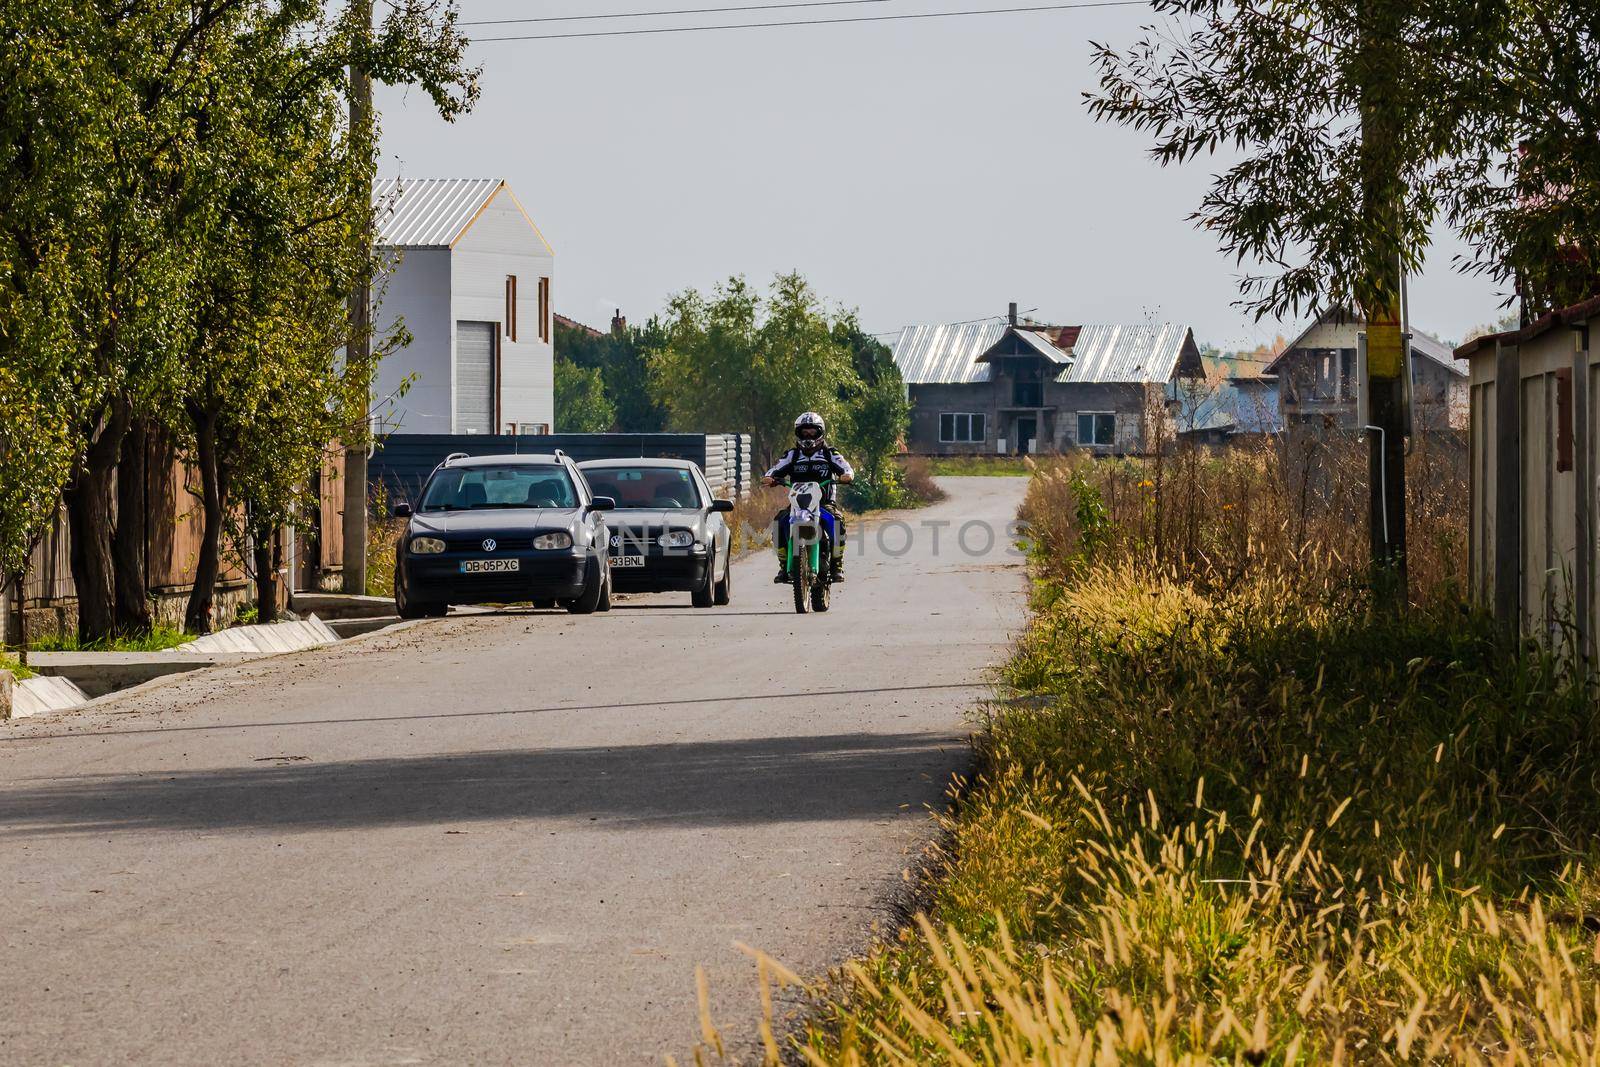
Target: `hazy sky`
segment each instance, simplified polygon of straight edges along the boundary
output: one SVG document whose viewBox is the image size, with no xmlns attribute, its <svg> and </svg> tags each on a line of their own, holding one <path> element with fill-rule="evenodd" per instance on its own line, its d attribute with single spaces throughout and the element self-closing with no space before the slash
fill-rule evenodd
<svg viewBox="0 0 1600 1067">
<path fill-rule="evenodd" d="M 484 67 L 481 103 L 453 126 L 437 119 L 424 93 L 378 89 L 384 125 L 384 175 L 505 177 L 556 250 L 555 306 L 563 314 L 604 327 L 614 307 L 640 322 L 685 287 L 708 288 L 734 272 L 763 283 L 775 272 L 798 268 L 831 301 L 857 308 L 868 331 L 1002 314 L 1011 299 L 1056 323 L 1174 321 L 1192 324 L 1199 340 L 1226 348 L 1251 347 L 1296 324 L 1254 323 L 1231 306 L 1236 294 L 1233 265 L 1185 221 L 1212 173 L 1207 164 L 1161 169 L 1149 161 L 1142 135 L 1089 120 L 1080 96 L 1094 85 L 1089 40 L 1130 43 L 1150 12 L 1132 7 L 917 21 L 568 40 L 475 43 L 470 55 Z M 1445 240 L 1412 288 L 1413 321 L 1449 339 L 1499 315 L 1493 288 L 1449 269 L 1456 243 Z M 471 27 L 474 36 L 1017 6 L 1017 0 L 890 0 L 856 6 L 661 19 Z M 460 0 L 463 20 L 711 7 L 758 0 Z"/>
</svg>

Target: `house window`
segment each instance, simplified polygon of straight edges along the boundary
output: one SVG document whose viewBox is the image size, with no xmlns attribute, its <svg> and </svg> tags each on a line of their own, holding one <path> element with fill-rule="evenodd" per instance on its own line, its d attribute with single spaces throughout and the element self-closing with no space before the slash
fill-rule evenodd
<svg viewBox="0 0 1600 1067">
<path fill-rule="evenodd" d="M 1078 444 L 1082 446 L 1114 446 L 1116 425 L 1115 414 L 1107 412 L 1079 412 L 1078 417 Z"/>
<path fill-rule="evenodd" d="M 944 443 L 973 443 L 985 441 L 986 436 L 986 416 L 981 413 L 947 413 L 940 414 L 940 441 Z"/>
<path fill-rule="evenodd" d="M 505 333 L 507 340 L 513 343 L 517 341 L 517 277 L 513 275 L 507 275 L 506 283 Z"/>
<path fill-rule="evenodd" d="M 539 336 L 541 341 L 546 342 L 550 341 L 550 287 L 551 279 L 547 277 L 541 277 L 539 281 L 538 294 Z"/>
<path fill-rule="evenodd" d="M 1332 401 L 1336 399 L 1337 386 L 1334 350 L 1321 350 L 1313 355 L 1313 378 L 1311 398 L 1316 401 Z"/>
</svg>

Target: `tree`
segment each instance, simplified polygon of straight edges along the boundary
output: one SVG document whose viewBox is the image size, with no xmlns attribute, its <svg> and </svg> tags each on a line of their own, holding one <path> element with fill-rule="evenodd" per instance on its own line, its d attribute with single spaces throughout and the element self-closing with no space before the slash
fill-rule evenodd
<svg viewBox="0 0 1600 1067">
<path fill-rule="evenodd" d="M 1589 0 L 1515 0 L 1491 5 L 1464 0 L 1307 0 L 1294 4 L 1208 0 L 1153 0 L 1151 8 L 1171 21 L 1124 50 L 1096 45 L 1101 91 L 1086 95 L 1092 115 L 1154 133 L 1153 157 L 1168 165 L 1227 148 L 1246 156 L 1218 175 L 1192 218 L 1252 270 L 1241 283 L 1244 306 L 1260 315 L 1282 315 L 1342 304 L 1364 307 L 1393 294 L 1367 293 L 1399 263 L 1410 273 L 1420 269 L 1431 224 L 1447 220 L 1470 241 L 1475 253 L 1458 266 L 1517 286 L 1529 317 L 1600 290 L 1600 22 L 1600 10 Z M 1374 190 L 1375 174 L 1388 188 Z"/>
<path fill-rule="evenodd" d="M 898 468 L 892 462 L 909 427 L 910 407 L 905 385 L 890 349 L 877 338 L 862 331 L 855 314 L 845 314 L 832 325 L 833 338 L 850 352 L 857 382 L 841 391 L 842 417 L 836 436 L 842 446 L 856 457 L 858 480 L 851 493 L 859 504 L 869 507 L 884 507 L 899 504 L 902 493 Z"/>
<path fill-rule="evenodd" d="M 366 47 L 362 33 L 308 35 L 303 24 L 267 17 L 241 27 L 225 78 L 235 90 L 213 109 L 208 210 L 197 214 L 192 243 L 196 268 L 190 303 L 194 309 L 183 393 L 188 443 L 200 476 L 204 537 L 185 621 L 193 630 L 209 629 L 224 532 L 256 578 L 259 618 L 269 622 L 277 611 L 278 531 L 303 509 L 332 440 L 364 448 L 370 371 L 342 358 L 351 331 L 347 293 L 371 285 L 380 267 L 367 243 L 374 209 L 368 194 L 374 146 L 344 125 L 342 68 Z M 427 24 L 378 36 L 379 48 L 361 53 L 362 61 L 391 78 L 456 78 L 458 94 L 436 93 L 448 118 L 471 102 L 471 73 L 460 70 L 458 44 L 448 30 Z M 382 339 L 373 361 L 408 340 L 403 331 Z"/>
<path fill-rule="evenodd" d="M 1385 604 L 1403 604 L 1405 585 L 1404 387 L 1399 305 L 1403 275 L 1420 269 L 1433 223 L 1447 213 L 1470 232 L 1480 199 L 1462 186 L 1462 174 L 1482 176 L 1510 132 L 1523 126 L 1518 90 L 1500 67 L 1535 3 L 1483 4 L 1467 0 L 1308 0 L 1290 4 L 1252 0 L 1151 0 L 1174 27 L 1147 27 L 1144 38 L 1124 53 L 1096 45 L 1102 88 L 1087 98 L 1093 115 L 1155 133 L 1154 157 L 1165 165 L 1226 148 L 1245 156 L 1216 177 L 1193 218 L 1250 270 L 1241 282 L 1242 304 L 1260 318 L 1341 304 L 1359 308 L 1367 323 L 1366 381 L 1369 433 L 1373 582 Z M 1515 247 L 1501 241 L 1496 252 L 1516 256 Z M 1531 267 L 1508 261 L 1507 268 L 1521 275 Z M 1478 231 L 1480 248 L 1494 243 Z"/>
<path fill-rule="evenodd" d="M 143 451 L 127 445 L 143 426 L 172 426 L 195 353 L 196 315 L 217 312 L 196 303 L 197 293 L 217 291 L 198 251 L 239 183 L 234 165 L 246 158 L 234 138 L 254 144 L 304 100 L 336 105 L 347 67 L 358 62 L 380 80 L 422 84 L 448 118 L 471 104 L 476 94 L 475 74 L 461 64 L 465 42 L 454 30 L 454 13 L 435 0 L 397 0 L 375 34 L 324 14 L 324 0 L 285 0 L 271 5 L 235 0 L 151 0 L 115 6 L 43 1 L 0 5 L 0 36 L 28 47 L 8 48 L 0 62 L 0 230 L 0 268 L 17 299 L 0 303 L 0 359 L 18 388 L 56 396 L 73 440 L 66 492 L 82 640 L 149 623 L 141 561 L 128 525 L 142 502 L 124 494 L 121 526 L 113 522 L 114 494 L 142 485 L 141 478 L 116 479 L 117 467 Z M 22 314 L 40 312 L 69 324 L 70 342 L 25 366 L 14 345 Z M 330 126 L 321 134 L 361 176 L 372 173 L 373 143 Z M 340 205 L 350 221 L 360 221 L 372 208 L 365 198 Z M 265 85 L 263 69 L 285 60 L 273 84 Z"/>
<path fill-rule="evenodd" d="M 1463 264 L 1467 270 L 1514 286 L 1522 301 L 1521 321 L 1600 293 L 1600 78 L 1600 9 L 1590 0 L 1523 0 L 1505 5 L 1505 33 L 1494 42 L 1492 66 L 1465 69 L 1462 76 L 1475 79 L 1478 96 L 1455 163 L 1448 173 L 1450 218 L 1474 247 L 1474 256 Z"/>
<path fill-rule="evenodd" d="M 669 427 L 696 432 L 742 432 L 752 434 L 754 454 L 770 462 L 790 438 L 793 418 L 810 409 L 834 422 L 844 408 L 840 398 L 860 388 L 850 349 L 833 335 L 833 323 L 804 278 L 796 273 L 776 277 L 765 300 L 739 276 L 719 287 L 709 300 L 692 289 L 672 297 L 662 324 L 660 346 L 650 361 L 650 381 L 668 412 Z"/>
<path fill-rule="evenodd" d="M 659 432 L 665 426 L 665 412 L 651 390 L 648 369 L 648 357 L 655 347 L 659 328 L 653 320 L 643 330 L 620 324 L 605 334 L 569 325 L 557 319 L 554 337 L 557 360 L 565 359 L 576 367 L 596 370 L 600 373 L 606 397 L 615 411 L 608 427 L 623 432 Z M 558 424 L 565 424 L 558 414 Z"/>
<path fill-rule="evenodd" d="M 848 404 L 840 438 L 841 444 L 858 458 L 858 485 L 851 487 L 862 503 L 871 507 L 892 506 L 900 501 L 901 489 L 898 467 L 893 462 L 909 425 L 910 406 L 905 387 L 897 368 L 891 363 L 881 370 L 876 381 L 866 386 Z"/>
<path fill-rule="evenodd" d="M 611 429 L 615 419 L 615 409 L 607 395 L 601 371 L 597 368 L 581 367 L 562 357 L 557 356 L 554 366 L 555 431 L 565 433 L 600 433 Z"/>
</svg>

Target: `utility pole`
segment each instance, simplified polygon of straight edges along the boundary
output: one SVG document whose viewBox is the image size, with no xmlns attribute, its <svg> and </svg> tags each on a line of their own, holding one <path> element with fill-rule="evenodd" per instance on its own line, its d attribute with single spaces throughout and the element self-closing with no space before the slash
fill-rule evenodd
<svg viewBox="0 0 1600 1067">
<path fill-rule="evenodd" d="M 1367 424 L 1359 428 L 1369 443 L 1369 521 L 1373 586 L 1381 603 L 1397 611 L 1407 599 L 1405 455 L 1406 411 L 1406 361 L 1401 311 L 1400 206 L 1398 121 L 1402 104 L 1396 71 L 1400 24 L 1396 0 L 1367 0 L 1361 6 L 1360 35 L 1363 211 L 1365 215 L 1363 261 L 1364 275 L 1357 287 L 1357 301 L 1366 321 L 1366 379 L 1359 384 L 1366 399 Z"/>
<path fill-rule="evenodd" d="M 343 593 L 360 595 L 366 593 L 366 557 L 368 542 L 368 412 L 371 402 L 370 279 L 364 271 L 349 295 L 350 337 L 346 348 L 347 364 L 361 383 L 363 424 L 353 442 L 345 442 L 344 467 L 343 568 Z M 362 157 L 364 196 L 363 212 L 371 212 L 371 176 L 368 167 L 372 130 L 372 94 L 370 76 L 360 62 L 354 62 L 349 73 L 349 138 Z M 372 0 L 352 0 L 350 14 L 364 44 L 371 42 Z M 363 234 L 364 254 L 371 257 L 372 235 L 369 229 Z"/>
</svg>

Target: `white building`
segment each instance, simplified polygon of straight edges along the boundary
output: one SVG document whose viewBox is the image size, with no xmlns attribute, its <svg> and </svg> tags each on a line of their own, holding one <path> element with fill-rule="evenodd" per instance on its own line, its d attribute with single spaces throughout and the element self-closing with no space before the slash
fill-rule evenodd
<svg viewBox="0 0 1600 1067">
<path fill-rule="evenodd" d="M 551 292 L 554 253 L 506 183 L 499 179 L 388 179 L 377 184 L 379 252 L 397 260 L 381 291 L 374 293 L 374 323 L 379 343 L 401 322 L 412 337 L 410 344 L 380 361 L 376 394 L 382 432 L 450 434 L 549 433 L 553 422 L 553 362 Z M 409 378 L 411 384 L 403 396 L 395 396 Z"/>
</svg>

